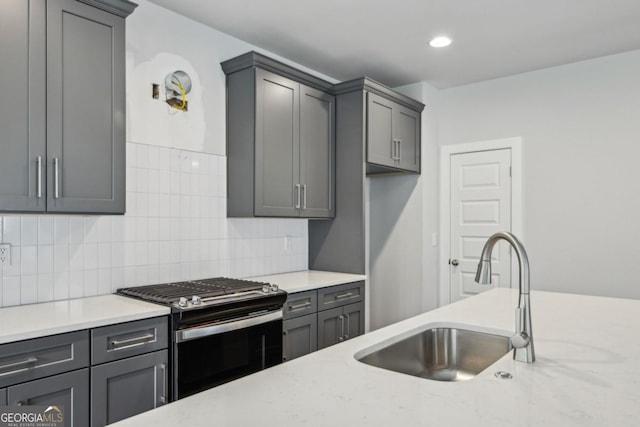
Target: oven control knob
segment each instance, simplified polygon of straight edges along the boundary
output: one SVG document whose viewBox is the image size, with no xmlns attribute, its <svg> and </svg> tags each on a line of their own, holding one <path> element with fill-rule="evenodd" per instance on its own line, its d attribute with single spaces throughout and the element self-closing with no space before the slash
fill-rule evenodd
<svg viewBox="0 0 640 427">
<path fill-rule="evenodd" d="M 271 292 L 278 292 L 279 288 L 278 285 L 274 284 L 271 284 L 270 287 Z"/>
<path fill-rule="evenodd" d="M 271 292 L 271 287 L 267 284 L 266 284 L 262 286 L 262 291 L 263 293 L 267 293 L 267 294 Z"/>
<path fill-rule="evenodd" d="M 196 295 L 193 296 L 191 301 L 193 305 L 199 305 L 201 302 L 201 297 Z"/>
<path fill-rule="evenodd" d="M 178 303 L 179 307 L 187 307 L 188 303 L 188 302 L 187 298 L 183 297 L 181 297 Z"/>
</svg>

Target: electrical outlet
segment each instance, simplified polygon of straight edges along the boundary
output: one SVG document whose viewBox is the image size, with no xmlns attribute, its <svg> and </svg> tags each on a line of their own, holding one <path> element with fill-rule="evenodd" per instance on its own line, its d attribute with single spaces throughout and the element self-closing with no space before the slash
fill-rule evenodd
<svg viewBox="0 0 640 427">
<path fill-rule="evenodd" d="M 11 245 L 9 244 L 0 244 L 0 265 L 11 265 Z"/>
</svg>

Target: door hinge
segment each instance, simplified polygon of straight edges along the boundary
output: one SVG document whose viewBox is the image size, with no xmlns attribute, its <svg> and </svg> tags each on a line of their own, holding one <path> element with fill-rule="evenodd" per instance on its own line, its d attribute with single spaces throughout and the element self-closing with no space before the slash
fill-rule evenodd
<svg viewBox="0 0 640 427">
<path fill-rule="evenodd" d="M 510 165 L 509 170 L 509 177 L 512 177 L 512 168 Z"/>
</svg>

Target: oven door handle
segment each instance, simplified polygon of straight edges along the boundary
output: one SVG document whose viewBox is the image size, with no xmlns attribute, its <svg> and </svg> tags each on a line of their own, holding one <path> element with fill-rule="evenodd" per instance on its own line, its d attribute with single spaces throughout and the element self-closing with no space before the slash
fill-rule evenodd
<svg viewBox="0 0 640 427">
<path fill-rule="evenodd" d="M 175 339 L 176 343 L 179 343 L 191 340 L 219 334 L 246 328 L 278 320 L 283 318 L 283 313 L 281 310 L 264 314 L 251 316 L 233 320 L 226 322 L 207 326 L 203 326 L 175 331 Z"/>
</svg>

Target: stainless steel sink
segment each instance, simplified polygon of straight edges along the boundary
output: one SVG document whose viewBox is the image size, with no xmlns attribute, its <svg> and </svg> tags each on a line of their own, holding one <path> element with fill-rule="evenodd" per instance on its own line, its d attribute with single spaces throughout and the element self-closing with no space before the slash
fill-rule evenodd
<svg viewBox="0 0 640 427">
<path fill-rule="evenodd" d="M 455 328 L 440 327 L 425 330 L 375 351 L 367 354 L 356 355 L 356 359 L 363 363 L 385 369 L 414 376 L 440 381 L 464 381 L 474 377 L 509 352 L 511 348 L 509 337 Z"/>
</svg>

